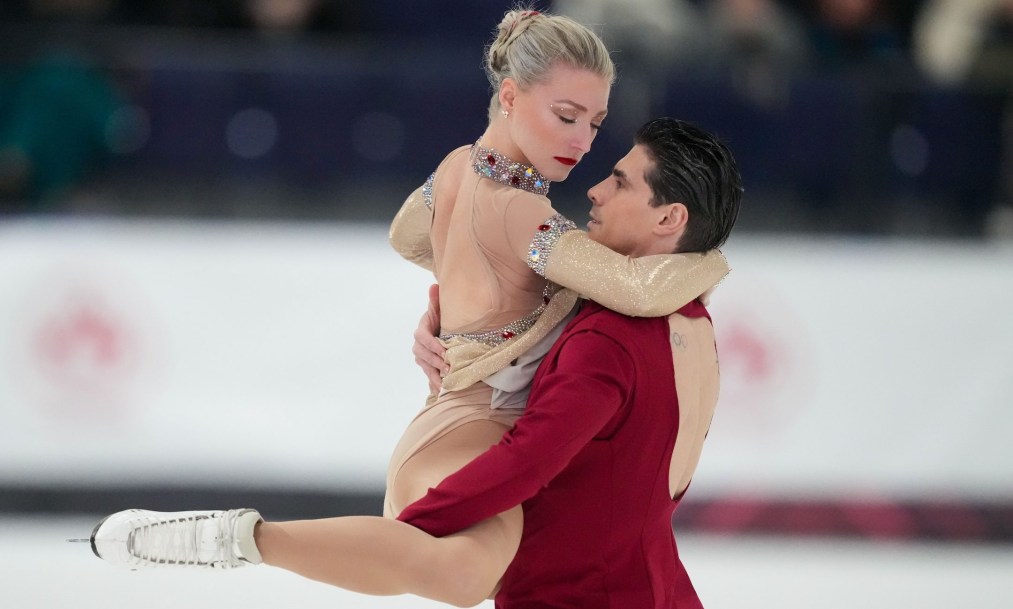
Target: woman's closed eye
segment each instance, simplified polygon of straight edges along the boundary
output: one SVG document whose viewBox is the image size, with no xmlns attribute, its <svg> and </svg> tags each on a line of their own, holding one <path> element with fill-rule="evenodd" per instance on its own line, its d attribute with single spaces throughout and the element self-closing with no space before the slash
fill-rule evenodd
<svg viewBox="0 0 1013 609">
<path fill-rule="evenodd" d="M 559 116 L 559 119 L 563 122 L 567 124 L 576 124 L 577 120 L 569 118 L 563 116 Z M 604 126 L 600 123 L 596 123 L 592 122 L 590 125 L 593 130 L 600 131 Z"/>
</svg>

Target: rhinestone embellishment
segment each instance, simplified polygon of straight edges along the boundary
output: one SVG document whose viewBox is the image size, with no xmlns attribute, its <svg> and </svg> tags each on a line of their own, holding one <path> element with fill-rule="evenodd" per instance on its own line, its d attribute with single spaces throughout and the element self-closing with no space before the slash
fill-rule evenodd
<svg viewBox="0 0 1013 609">
<path fill-rule="evenodd" d="M 547 195 L 551 182 L 545 178 L 534 168 L 517 162 L 501 154 L 493 149 L 481 147 L 477 143 L 473 146 L 471 158 L 474 171 L 482 176 L 503 184 L 541 195 Z"/>
<path fill-rule="evenodd" d="M 556 243 L 565 232 L 577 228 L 574 223 L 561 214 L 555 214 L 544 223 L 538 226 L 529 248 L 527 263 L 529 267 L 541 276 L 545 277 L 545 269 L 550 255 Z"/>
<path fill-rule="evenodd" d="M 433 184 L 435 176 L 435 172 L 433 172 L 426 180 L 423 185 L 422 190 L 423 201 L 427 208 L 432 210 L 433 204 Z"/>
</svg>

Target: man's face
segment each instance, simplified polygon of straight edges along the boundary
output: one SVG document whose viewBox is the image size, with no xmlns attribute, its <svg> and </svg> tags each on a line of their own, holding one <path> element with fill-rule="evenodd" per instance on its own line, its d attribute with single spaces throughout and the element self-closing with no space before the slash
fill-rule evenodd
<svg viewBox="0 0 1013 609">
<path fill-rule="evenodd" d="M 617 162 L 610 176 L 589 190 L 588 196 L 592 203 L 591 220 L 587 225 L 591 239 L 620 253 L 635 257 L 648 254 L 647 249 L 656 240 L 653 231 L 664 214 L 666 206 L 651 207 L 652 192 L 645 179 L 646 173 L 653 168 L 653 161 L 649 158 L 647 150 L 642 145 L 635 145 L 627 155 Z"/>
</svg>

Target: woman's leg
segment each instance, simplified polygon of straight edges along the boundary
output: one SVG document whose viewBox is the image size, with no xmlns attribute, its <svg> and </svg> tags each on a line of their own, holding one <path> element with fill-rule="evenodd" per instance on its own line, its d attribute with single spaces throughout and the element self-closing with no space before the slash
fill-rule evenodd
<svg viewBox="0 0 1013 609">
<path fill-rule="evenodd" d="M 365 594 L 384 595 L 412 594 L 463 607 L 477 605 L 489 596 L 516 551 L 521 531 L 521 511 L 519 507 L 451 536 L 438 539 L 400 521 L 380 517 L 360 516 L 277 523 L 263 523 L 258 526 L 255 538 L 264 563 L 294 572 L 305 577 Z"/>
<path fill-rule="evenodd" d="M 265 563 L 292 571 L 309 578 L 363 593 L 375 595 L 413 594 L 459 606 L 471 606 L 479 603 L 492 593 L 516 552 L 523 527 L 522 511 L 519 506 L 457 534 L 438 539 L 402 522 L 378 517 L 349 517 L 277 523 L 261 523 L 256 532 L 257 546 Z M 409 459 L 396 475 L 391 493 L 397 511 L 424 495 L 427 490 L 499 441 L 507 427 L 491 421 L 481 420 L 465 424 L 436 439 Z"/>
<path fill-rule="evenodd" d="M 423 497 L 429 490 L 457 471 L 500 441 L 509 428 L 495 421 L 481 419 L 465 423 L 439 436 L 406 460 L 390 481 L 387 498 L 393 511 L 390 517 L 396 517 L 405 507 Z"/>
</svg>

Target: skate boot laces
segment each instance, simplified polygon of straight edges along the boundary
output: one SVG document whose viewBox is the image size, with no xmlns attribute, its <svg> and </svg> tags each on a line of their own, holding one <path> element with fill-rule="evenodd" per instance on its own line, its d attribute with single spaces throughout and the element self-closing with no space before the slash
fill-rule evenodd
<svg viewBox="0 0 1013 609">
<path fill-rule="evenodd" d="M 235 523 L 240 513 L 239 509 L 217 512 L 186 512 L 163 516 L 147 515 L 137 517 L 127 537 L 127 548 L 134 566 L 139 567 L 154 564 L 189 566 L 201 566 L 226 569 L 243 566 L 244 562 L 234 550 L 234 535 Z"/>
</svg>

